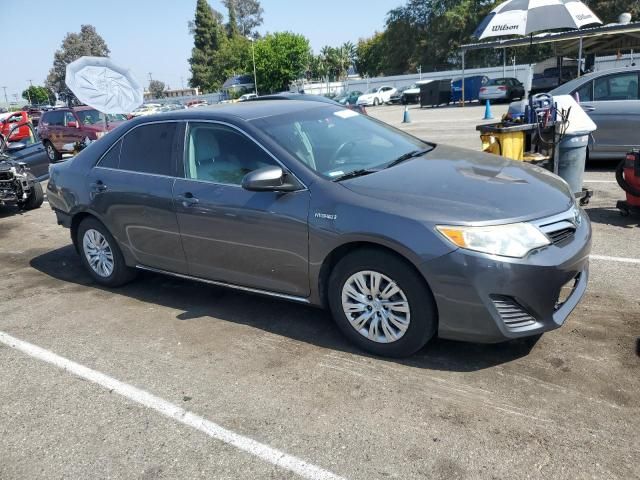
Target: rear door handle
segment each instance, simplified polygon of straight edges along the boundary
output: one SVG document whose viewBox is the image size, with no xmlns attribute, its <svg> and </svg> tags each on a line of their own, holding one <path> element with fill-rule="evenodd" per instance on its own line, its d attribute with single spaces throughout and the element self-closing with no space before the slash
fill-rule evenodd
<svg viewBox="0 0 640 480">
<path fill-rule="evenodd" d="M 91 184 L 90 186 L 94 192 L 102 192 L 107 190 L 107 186 L 101 181 L 99 180 L 96 182 Z"/>
<path fill-rule="evenodd" d="M 192 193 L 191 192 L 187 192 L 181 195 L 178 195 L 178 199 L 181 201 L 182 205 L 186 208 L 196 205 L 199 201 L 198 198 L 194 197 Z"/>
</svg>

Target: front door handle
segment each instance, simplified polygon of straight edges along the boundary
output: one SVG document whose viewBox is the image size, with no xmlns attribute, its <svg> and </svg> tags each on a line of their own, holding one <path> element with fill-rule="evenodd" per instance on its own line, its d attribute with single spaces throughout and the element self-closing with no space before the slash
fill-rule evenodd
<svg viewBox="0 0 640 480">
<path fill-rule="evenodd" d="M 94 190 L 92 191 L 99 192 L 103 192 L 107 190 L 107 186 L 100 180 L 99 180 L 89 186 Z"/>
<path fill-rule="evenodd" d="M 596 110 L 596 107 L 592 106 L 582 106 L 583 110 L 586 112 L 592 112 Z"/>
<path fill-rule="evenodd" d="M 187 192 L 181 195 L 178 195 L 178 199 L 181 201 L 182 205 L 186 208 L 196 205 L 199 201 L 198 198 L 194 197 L 192 193 L 191 192 Z"/>
</svg>

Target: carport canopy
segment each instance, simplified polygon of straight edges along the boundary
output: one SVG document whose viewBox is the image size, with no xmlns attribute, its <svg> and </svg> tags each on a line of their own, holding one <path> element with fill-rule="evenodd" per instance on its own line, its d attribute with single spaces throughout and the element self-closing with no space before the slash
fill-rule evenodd
<svg viewBox="0 0 640 480">
<path fill-rule="evenodd" d="M 557 55 L 566 55 L 578 51 L 579 65 L 584 54 L 609 54 L 624 50 L 640 50 L 640 21 L 626 24 L 611 24 L 597 27 L 551 33 L 543 33 L 530 36 L 506 39 L 495 41 L 461 45 L 462 61 L 462 83 L 463 87 L 462 98 L 464 103 L 464 86 L 465 52 L 471 50 L 488 49 L 503 49 L 503 53 L 508 48 L 523 47 L 551 43 L 555 44 Z"/>
</svg>

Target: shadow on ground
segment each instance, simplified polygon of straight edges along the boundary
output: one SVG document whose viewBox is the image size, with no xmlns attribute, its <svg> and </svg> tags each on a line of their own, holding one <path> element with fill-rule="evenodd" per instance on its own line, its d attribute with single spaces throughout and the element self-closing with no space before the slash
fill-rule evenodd
<svg viewBox="0 0 640 480">
<path fill-rule="evenodd" d="M 591 221 L 594 223 L 602 224 L 625 228 L 636 228 L 640 227 L 640 215 L 632 213 L 628 216 L 622 216 L 617 208 L 613 207 L 614 208 L 595 207 L 597 208 L 588 208 L 587 212 Z"/>
<path fill-rule="evenodd" d="M 209 317 L 242 324 L 325 348 L 364 356 L 368 355 L 352 347 L 342 335 L 332 321 L 328 313 L 323 310 L 270 298 L 258 296 L 143 271 L 134 282 L 117 289 L 109 290 L 97 285 L 85 271 L 73 247 L 69 245 L 40 255 L 30 260 L 30 266 L 51 277 L 54 281 L 69 282 L 91 289 L 97 289 L 182 311 L 176 318 L 186 321 L 198 321 Z M 473 344 L 434 339 L 423 349 L 409 359 L 395 360 L 386 360 L 417 368 L 463 372 L 480 370 L 515 360 L 527 355 L 540 337 L 531 338 L 494 345 Z"/>
</svg>

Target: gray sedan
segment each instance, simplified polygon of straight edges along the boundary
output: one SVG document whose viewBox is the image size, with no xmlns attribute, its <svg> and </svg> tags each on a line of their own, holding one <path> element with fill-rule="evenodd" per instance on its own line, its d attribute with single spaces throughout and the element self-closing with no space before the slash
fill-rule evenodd
<svg viewBox="0 0 640 480">
<path fill-rule="evenodd" d="M 640 148 L 640 97 L 639 84 L 640 68 L 626 68 L 591 73 L 571 81 L 551 91 L 552 95 L 570 94 L 578 97 L 581 106 L 588 114 L 597 126 L 597 130 L 593 134 L 588 149 L 589 159 L 624 159 L 626 153 L 635 148 Z"/>
<path fill-rule="evenodd" d="M 313 102 L 271 100 L 146 116 L 127 122 L 68 161 L 52 166 L 47 196 L 60 224 L 71 229 L 71 238 L 89 275 L 99 284 L 113 288 L 132 280 L 140 269 L 328 308 L 343 333 L 361 348 L 378 355 L 407 356 L 418 350 L 436 333 L 444 338 L 491 342 L 539 334 L 561 326 L 584 294 L 587 283 L 591 225 L 564 181 L 545 170 L 492 155 L 429 143 L 342 107 Z"/>
</svg>

